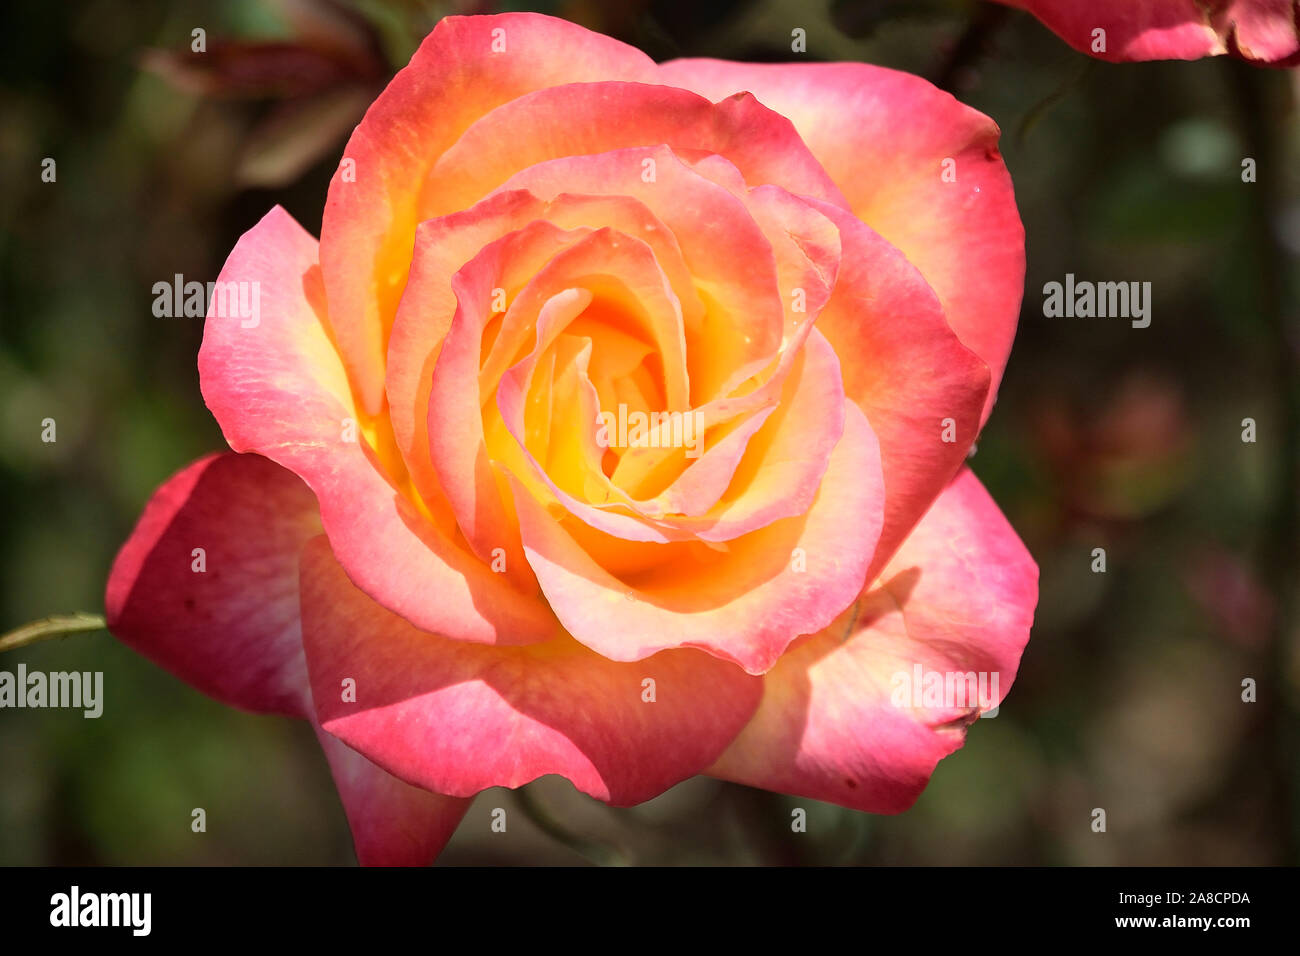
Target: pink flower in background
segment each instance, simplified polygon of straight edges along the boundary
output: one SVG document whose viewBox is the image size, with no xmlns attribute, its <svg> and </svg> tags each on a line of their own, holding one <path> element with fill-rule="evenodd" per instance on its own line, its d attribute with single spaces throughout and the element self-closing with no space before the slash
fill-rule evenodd
<svg viewBox="0 0 1300 956">
<path fill-rule="evenodd" d="M 1226 53 L 1256 64 L 1284 67 L 1300 64 L 1300 0 L 995 0 L 1030 12 L 1075 49 L 1112 62 L 1170 59 L 1192 60 Z"/>
<path fill-rule="evenodd" d="M 204 398 L 233 450 L 192 464 L 160 488 L 116 561 L 106 590 L 109 626 L 121 639 L 198 688 L 237 707 L 310 719 L 328 755 L 363 863 L 428 863 L 444 845 L 476 792 L 556 774 L 611 805 L 635 805 L 698 773 L 876 812 L 906 810 L 987 702 L 890 699 L 896 673 L 995 673 L 1002 694 L 1012 685 L 1037 599 L 1037 566 L 963 461 L 991 408 L 1015 330 L 1024 276 L 1023 233 L 993 122 L 916 77 L 860 64 L 757 65 L 688 59 L 657 65 L 635 49 L 558 19 L 510 14 L 443 20 L 356 127 L 330 188 L 319 242 L 277 207 L 240 239 L 219 277 L 219 288 L 256 288 L 256 316 L 211 307 L 198 363 Z"/>
</svg>

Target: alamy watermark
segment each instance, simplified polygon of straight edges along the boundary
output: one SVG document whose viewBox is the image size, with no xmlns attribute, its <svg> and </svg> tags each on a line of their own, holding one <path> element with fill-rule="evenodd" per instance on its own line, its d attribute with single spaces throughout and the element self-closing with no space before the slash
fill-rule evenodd
<svg viewBox="0 0 1300 956">
<path fill-rule="evenodd" d="M 1151 322 L 1151 281 L 1109 282 L 1076 281 L 1074 273 L 1067 273 L 1064 283 L 1052 281 L 1043 286 L 1043 315 L 1050 318 L 1103 318 L 1114 317 L 1131 319 L 1132 328 L 1147 328 Z"/>
<path fill-rule="evenodd" d="M 239 319 L 242 328 L 254 328 L 260 324 L 260 284 L 257 280 L 216 282 L 185 281 L 182 274 L 175 274 L 173 282 L 159 281 L 152 286 L 154 300 L 152 309 L 154 316 L 162 318 L 189 317 L 201 318 L 206 316 Z"/>
<path fill-rule="evenodd" d="M 53 672 L 27 671 L 26 665 L 19 663 L 16 674 L 9 671 L 0 671 L 0 708 L 63 708 L 82 709 L 84 718 L 99 718 L 103 711 L 103 672 Z"/>
<path fill-rule="evenodd" d="M 700 456 L 704 429 L 702 419 L 697 411 L 649 412 L 629 411 L 626 405 L 620 403 L 617 413 L 604 411 L 598 414 L 597 444 L 602 448 L 684 448 L 689 459 Z"/>
<path fill-rule="evenodd" d="M 891 678 L 891 704 L 901 708 L 955 708 L 976 707 L 982 712 L 995 711 L 1000 701 L 999 684 L 999 672 L 953 671 L 926 670 L 920 663 L 914 665 L 912 671 L 896 671 Z"/>
<path fill-rule="evenodd" d="M 134 936 L 148 936 L 151 931 L 151 893 L 83 893 L 77 885 L 72 885 L 68 893 L 56 893 L 51 896 L 50 925 L 54 927 L 130 927 Z"/>
</svg>

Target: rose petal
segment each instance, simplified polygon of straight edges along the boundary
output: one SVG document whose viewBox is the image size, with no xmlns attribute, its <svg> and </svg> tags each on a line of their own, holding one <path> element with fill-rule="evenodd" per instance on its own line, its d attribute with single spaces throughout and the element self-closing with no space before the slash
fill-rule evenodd
<svg viewBox="0 0 1300 956">
<path fill-rule="evenodd" d="M 1234 0 L 1215 16 L 1215 28 L 1225 38 L 1229 51 L 1247 60 L 1278 67 L 1291 67 L 1300 65 L 1300 0 Z"/>
<path fill-rule="evenodd" d="M 316 726 L 317 736 L 325 753 L 349 823 L 358 860 L 364 866 L 426 866 L 434 860 L 449 840 L 472 801 L 437 794 L 408 784 L 391 775 L 329 733 Z"/>
<path fill-rule="evenodd" d="M 678 150 L 718 153 L 737 167 L 750 187 L 774 183 L 794 193 L 844 205 L 843 194 L 798 135 L 789 120 L 744 92 L 713 104 L 691 91 L 647 83 L 610 81 L 543 88 L 505 104 L 475 122 L 439 160 L 425 186 L 422 208 L 426 216 L 440 215 L 471 204 L 506 183 L 515 174 L 540 163 L 561 158 L 662 145 Z M 637 167 L 636 174 L 650 175 L 650 167 Z M 511 144 L 509 151 L 498 148 L 503 141 Z"/>
<path fill-rule="evenodd" d="M 1113 62 L 1171 59 L 1190 60 L 1232 52 L 1241 58 L 1273 65 L 1295 65 L 1288 61 L 1300 52 L 1300 4 L 1293 0 L 1233 0 L 1211 4 L 1197 0 L 1099 0 L 1087 5 L 1068 0 L 996 0 L 1029 12 L 1076 50 Z"/>
<path fill-rule="evenodd" d="M 839 359 L 826 340 L 815 327 L 791 372 L 781 398 L 770 416 L 763 417 L 717 504 L 704 515 L 674 518 L 672 524 L 706 541 L 726 542 L 776 521 L 805 513 L 817 496 L 832 454 L 844 431 L 845 396 Z"/>
<path fill-rule="evenodd" d="M 693 406 L 718 397 L 735 369 L 769 361 L 781 340 L 784 311 L 776 260 L 771 246 L 741 198 L 695 172 L 665 146 L 653 146 L 543 160 L 524 169 L 506 182 L 502 189 L 523 189 L 549 200 L 569 192 L 625 195 L 644 203 L 673 233 L 696 286 L 718 314 L 703 328 L 703 316 L 685 310 L 685 342 Z M 648 183 L 641 176 L 646 162 L 653 163 L 654 177 Z M 690 102 L 711 109 L 705 100 L 689 95 Z"/>
<path fill-rule="evenodd" d="M 948 487 L 874 584 L 831 627 L 791 648 L 764 678 L 764 700 L 752 722 L 709 772 L 725 779 L 872 812 L 902 812 L 915 801 L 940 759 L 962 746 L 966 725 L 983 709 L 996 705 L 1012 684 L 1029 632 L 1037 597 L 1037 567 L 975 475 L 966 469 Z M 899 676 L 913 677 L 917 663 L 927 672 L 988 673 L 986 688 L 993 697 L 992 673 L 998 674 L 997 695 L 983 707 L 977 702 L 944 701 L 937 707 L 895 707 L 895 694 L 908 686 Z"/>
<path fill-rule="evenodd" d="M 457 306 L 451 277 L 490 244 L 540 219 L 566 230 L 577 230 L 592 222 L 638 237 L 650 245 L 687 314 L 697 317 L 702 310 L 677 243 L 670 232 L 643 204 L 627 197 L 561 195 L 548 202 L 520 189 L 495 194 L 468 210 L 422 223 L 418 229 L 410 276 L 390 335 L 386 387 L 395 443 L 402 454 L 416 488 L 427 502 L 446 497 L 430 461 L 427 423 L 433 371 Z M 514 358 L 495 348 L 490 350 L 478 379 L 493 390 L 500 375 Z M 508 302 L 514 302 L 520 289 L 501 288 Z"/>
<path fill-rule="evenodd" d="M 879 440 L 886 488 L 884 525 L 868 577 L 872 580 L 963 463 L 978 432 L 990 375 L 984 362 L 960 343 L 946 322 L 938 299 L 918 271 L 897 249 L 860 221 L 824 203 L 818 206 L 840 229 L 843 253 L 839 275 L 832 297 L 817 319 L 817 329 L 824 334 L 841 357 L 845 394 L 862 408 Z"/>
<path fill-rule="evenodd" d="M 199 357 L 200 383 L 206 400 L 232 449 L 260 453 L 297 473 L 317 495 L 324 527 L 336 554 L 357 586 L 410 621 L 458 639 L 488 643 L 522 643 L 548 639 L 558 632 L 554 617 L 540 600 L 521 594 L 453 540 L 414 505 L 385 467 L 401 460 L 394 450 L 385 461 L 365 437 L 368 420 L 355 406 L 341 363 L 323 324 L 315 241 L 278 206 L 239 240 L 222 270 L 219 282 L 258 283 L 261 315 L 256 325 L 246 328 L 239 318 L 213 314 L 207 321 Z"/>
<path fill-rule="evenodd" d="M 660 66 L 661 82 L 691 89 L 715 100 L 745 90 L 794 123 L 795 128 L 843 192 L 853 212 L 906 255 L 937 293 L 948 321 L 960 340 L 988 364 L 993 375 L 983 417 L 991 410 L 1017 324 L 1024 283 L 1024 234 L 1014 199 L 1010 178 L 997 148 L 999 129 L 993 121 L 915 76 L 865 64 L 746 64 L 704 59 L 674 60 Z M 944 181 L 945 160 L 951 160 L 956 182 Z"/>
<path fill-rule="evenodd" d="M 515 482 L 515 499 L 525 550 L 545 594 L 565 627 L 575 638 L 611 660 L 638 661 L 668 647 L 697 647 L 757 674 L 768 670 L 794 638 L 825 627 L 859 593 L 880 528 L 883 493 L 877 442 L 860 410 L 848 407 L 843 436 L 835 449 L 815 502 L 804 516 L 780 521 L 729 543 L 720 553 L 701 545 L 653 545 L 677 550 L 660 567 L 631 583 L 618 579 L 588 553 L 562 524 Z"/>
<path fill-rule="evenodd" d="M 302 558 L 304 637 L 317 712 L 324 728 L 399 778 L 430 790 L 465 797 L 492 786 L 518 787 L 545 774 L 561 774 L 582 791 L 614 805 L 629 805 L 651 798 L 712 762 L 753 712 L 759 693 L 758 682 L 733 666 L 695 651 L 669 651 L 635 664 L 615 664 L 565 638 L 526 648 L 489 648 L 422 633 L 373 602 L 353 586 L 331 556 L 327 543 L 319 538 L 305 546 Z M 355 703 L 342 700 L 343 679 L 355 680 Z"/>
<path fill-rule="evenodd" d="M 260 456 L 227 454 L 201 458 L 172 477 L 155 492 L 129 539 L 118 554 L 109 576 L 105 601 L 108 629 L 125 643 L 186 682 L 225 703 L 248 710 L 302 716 L 311 712 L 298 622 L 297 555 L 303 542 L 321 532 L 316 502 L 309 489 L 292 473 Z"/>
<path fill-rule="evenodd" d="M 476 120 L 500 105 L 529 92 L 561 84 L 616 80 L 651 80 L 654 63 L 636 49 L 563 20 L 529 13 L 510 13 L 493 16 L 443 17 L 406 67 L 399 72 L 367 112 L 344 149 L 344 161 L 331 182 L 323 220 L 321 260 L 333 331 L 367 414 L 378 414 L 383 403 L 384 359 L 387 338 L 405 282 L 417 222 L 431 216 L 418 208 L 420 191 L 439 156 Z"/>
<path fill-rule="evenodd" d="M 503 496 L 485 438 L 479 382 L 483 336 L 489 321 L 500 318 L 491 311 L 494 287 L 515 288 L 564 249 L 577 248 L 585 231 L 564 231 L 548 222 L 538 221 L 487 246 L 452 278 L 452 289 L 458 303 L 447 336 L 440 348 L 430 381 L 426 422 L 429 456 L 465 539 L 483 561 L 491 561 L 494 552 L 501 548 L 511 574 L 528 573 L 519 545 L 516 524 Z M 582 310 L 590 299 L 576 298 L 566 303 L 566 320 Z"/>
</svg>

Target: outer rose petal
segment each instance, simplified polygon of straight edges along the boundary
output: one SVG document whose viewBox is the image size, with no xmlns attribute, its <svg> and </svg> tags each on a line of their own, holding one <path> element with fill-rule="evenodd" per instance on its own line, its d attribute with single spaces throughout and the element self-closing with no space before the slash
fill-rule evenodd
<svg viewBox="0 0 1300 956">
<path fill-rule="evenodd" d="M 1244 59 L 1278 65 L 1300 53 L 1300 4 L 1293 0 L 1094 0 L 1090 4 L 1071 0 L 995 0 L 1030 12 L 1077 50 L 1111 62 L 1169 59 L 1189 60 L 1232 52 Z M 1105 29 L 1106 51 L 1094 52 L 1094 29 Z"/>
<path fill-rule="evenodd" d="M 674 60 L 660 66 L 660 82 L 691 89 L 716 100 L 743 90 L 752 93 L 765 105 L 788 118 L 846 197 L 852 212 L 906 254 L 938 294 L 949 322 L 961 341 L 987 363 L 993 375 L 982 418 L 987 420 L 1010 349 L 1018 318 L 1025 274 L 1024 235 L 1008 173 L 997 148 L 999 129 L 993 121 L 915 76 L 865 64 L 751 64 L 702 59 Z M 944 182 L 944 159 L 954 159 L 957 182 Z"/>
<path fill-rule="evenodd" d="M 303 543 L 321 532 L 316 502 L 310 490 L 292 473 L 257 455 L 221 454 L 199 459 L 168 480 L 154 495 L 110 571 L 105 599 L 108 629 L 122 641 L 196 688 L 226 703 L 252 711 L 306 716 L 312 712 L 300 636 L 298 606 L 298 553 Z M 196 548 L 203 548 L 206 571 L 193 571 Z"/>
<path fill-rule="evenodd" d="M 258 282 L 261 320 L 246 328 L 238 317 L 209 316 L 199 357 L 200 384 L 206 401 L 233 450 L 259 452 L 295 472 L 317 493 L 323 523 L 336 554 L 360 587 L 413 622 L 459 639 L 488 643 L 525 643 L 553 636 L 559 629 L 543 602 L 521 595 L 427 520 L 381 470 L 381 464 L 367 440 L 344 438 L 345 422 L 367 422 L 354 405 L 343 368 L 322 321 L 316 241 L 277 206 L 241 238 L 222 269 L 218 282 Z"/>
<path fill-rule="evenodd" d="M 1234 0 L 1221 12 L 1215 15 L 1216 28 L 1228 38 L 1229 50 L 1248 60 L 1255 60 L 1268 65 L 1287 67 L 1300 65 L 1300 0 Z"/>
<path fill-rule="evenodd" d="M 404 70 L 400 71 L 367 112 L 345 147 L 344 158 L 354 160 L 355 177 L 346 177 L 343 165 L 333 178 L 323 219 L 321 255 L 333 329 L 367 413 L 378 414 L 383 403 L 384 348 L 407 272 L 418 217 L 417 202 L 433 163 L 473 122 L 496 107 L 529 92 L 568 83 L 620 80 L 653 82 L 654 63 L 639 50 L 563 20 L 527 13 L 511 13 L 494 16 L 443 17 Z"/>
<path fill-rule="evenodd" d="M 962 746 L 965 726 L 980 708 L 906 709 L 892 704 L 894 673 L 912 674 L 917 662 L 927 670 L 999 673 L 999 701 L 1012 683 L 1029 631 L 1037 598 L 1037 567 L 974 474 L 965 469 L 946 489 L 872 587 L 834 625 L 792 648 L 765 677 L 764 699 L 755 718 L 709 772 L 715 776 L 771 790 L 811 797 L 870 812 L 899 812 L 912 806 L 940 759 Z"/>
<path fill-rule="evenodd" d="M 963 463 L 978 431 L 990 377 L 986 364 L 960 343 L 948 325 L 934 291 L 901 252 L 857 219 L 826 204 L 816 204 L 841 230 L 843 254 L 839 276 L 830 301 L 817 320 L 817 326 L 844 360 L 841 364 L 846 394 L 862 408 L 880 441 L 885 487 L 885 520 L 867 580 L 873 579 Z M 945 420 L 950 419 L 956 441 L 945 441 Z"/>
<path fill-rule="evenodd" d="M 201 458 L 168 480 L 153 496 L 109 574 L 106 601 L 108 627 L 119 639 L 191 685 L 225 703 L 253 711 L 315 719 L 300 631 L 298 557 L 303 544 L 321 533 L 315 498 L 299 478 L 262 456 L 228 453 Z M 466 810 L 467 802 L 421 791 L 397 780 L 317 728 L 351 825 L 359 859 L 364 864 L 423 864 L 433 861 Z M 193 571 L 193 548 L 204 548 L 205 571 Z"/>
<path fill-rule="evenodd" d="M 358 859 L 363 866 L 423 866 L 433 862 L 450 838 L 472 801 L 432 793 L 401 781 L 317 726 L 316 732 L 327 758 L 349 822 Z"/>
<path fill-rule="evenodd" d="M 518 787 L 544 774 L 560 773 L 586 793 L 616 805 L 636 804 L 701 771 L 722 751 L 752 714 L 760 693 L 759 683 L 733 666 L 690 650 L 667 652 L 634 665 L 614 663 L 565 638 L 528 648 L 492 648 L 451 641 L 419 631 L 370 600 L 352 585 L 333 558 L 323 537 L 308 543 L 302 554 L 302 587 L 305 643 L 315 702 L 324 728 L 402 779 L 437 792 L 467 797 L 490 786 Z M 344 676 L 356 680 L 356 703 L 341 701 L 340 688 Z M 654 702 L 644 700 L 646 678 L 653 678 Z"/>
</svg>

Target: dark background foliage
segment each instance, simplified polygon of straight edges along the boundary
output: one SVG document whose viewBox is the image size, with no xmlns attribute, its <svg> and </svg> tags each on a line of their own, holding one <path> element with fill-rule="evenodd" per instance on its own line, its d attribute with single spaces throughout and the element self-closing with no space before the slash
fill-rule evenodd
<svg viewBox="0 0 1300 956">
<path fill-rule="evenodd" d="M 174 276 L 214 279 L 234 240 L 276 202 L 316 234 L 328 180 L 351 124 L 441 14 L 531 8 L 569 18 L 636 44 L 652 55 L 789 60 L 791 29 L 807 30 L 807 59 L 857 60 L 905 69 L 932 78 L 998 121 L 1028 236 L 1028 278 L 1019 334 L 997 406 L 972 463 L 1042 566 L 1037 623 L 1015 686 L 997 719 L 979 721 L 909 813 L 882 818 L 698 778 L 635 810 L 611 810 L 548 778 L 518 794 L 492 790 L 478 799 L 441 862 L 1236 864 L 1300 863 L 1297 709 L 1300 681 L 1296 611 L 1297 314 L 1300 310 L 1300 133 L 1297 72 L 1254 69 L 1226 59 L 1126 65 L 1093 64 L 1020 12 L 959 0 L 772 0 L 464 4 L 388 0 L 9 0 L 0 40 L 0 631 L 51 613 L 100 610 L 107 568 L 154 486 L 222 440 L 199 395 L 195 361 L 203 320 L 152 316 L 152 283 Z M 310 729 L 286 720 L 243 715 L 207 699 L 99 632 L 10 652 L 0 668 L 104 670 L 107 708 L 99 721 L 61 710 L 0 711 L 0 864 L 345 863 L 353 859 L 343 815 Z M 1153 324 L 1140 331 L 1119 320 L 1044 318 L 1041 288 L 1064 277 L 1153 282 Z M 488 830 L 495 806 L 515 808 L 507 835 Z M 208 57 L 187 57 L 193 28 L 207 30 Z M 808 833 L 790 833 L 790 808 L 808 808 Z M 191 808 L 207 809 L 208 832 L 191 833 Z M 1258 680 L 1259 703 L 1240 701 L 1244 677 Z M 42 158 L 57 159 L 57 183 L 41 182 Z M 57 443 L 39 440 L 43 418 L 57 419 Z M 1091 572 L 1093 548 L 1107 549 L 1108 572 Z M 1242 183 L 1241 161 L 1256 159 L 1259 182 Z M 1258 442 L 1240 440 L 1244 417 L 1257 421 Z M 1089 827 L 1097 807 L 1108 811 L 1107 833 Z"/>
</svg>

